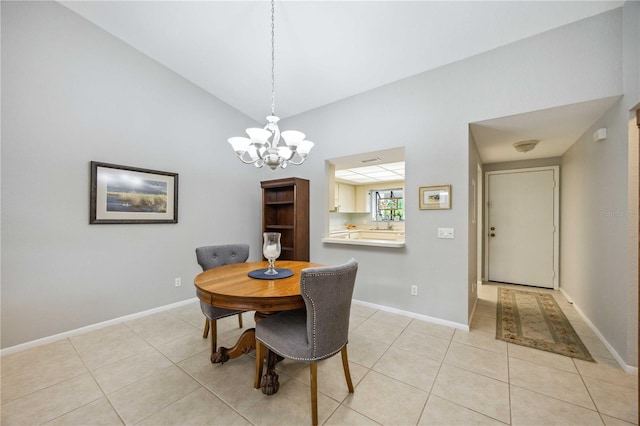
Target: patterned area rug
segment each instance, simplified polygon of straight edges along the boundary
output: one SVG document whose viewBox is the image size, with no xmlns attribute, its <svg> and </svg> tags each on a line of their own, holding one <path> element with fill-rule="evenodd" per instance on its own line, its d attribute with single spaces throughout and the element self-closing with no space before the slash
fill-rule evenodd
<svg viewBox="0 0 640 426">
<path fill-rule="evenodd" d="M 595 361 L 592 357 L 551 294 L 502 288 L 498 287 L 498 296 L 496 332 L 496 338 L 507 342 L 563 355 L 587 361 Z"/>
</svg>

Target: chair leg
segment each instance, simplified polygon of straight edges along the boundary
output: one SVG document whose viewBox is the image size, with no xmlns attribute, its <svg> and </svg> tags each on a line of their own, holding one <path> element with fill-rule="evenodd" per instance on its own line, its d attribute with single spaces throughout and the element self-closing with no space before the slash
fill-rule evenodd
<svg viewBox="0 0 640 426">
<path fill-rule="evenodd" d="M 348 387 L 350 393 L 354 393 L 354 390 L 350 374 L 347 351 L 347 347 L 346 345 L 341 349 L 343 367 Z"/>
<path fill-rule="evenodd" d="M 214 354 L 217 350 L 217 321 L 215 320 L 211 320 L 210 322 L 211 342 L 211 354 Z"/>
<path fill-rule="evenodd" d="M 243 328 L 243 326 L 242 313 L 240 313 L 239 315 L 238 313 L 239 328 Z"/>
<path fill-rule="evenodd" d="M 312 421 L 313 426 L 318 426 L 318 420 L 317 397 L 317 363 L 311 363 L 310 366 L 311 391 Z"/>
<path fill-rule="evenodd" d="M 263 372 L 264 360 L 265 362 L 266 349 L 264 345 L 260 341 L 256 340 L 256 346 L 255 350 L 256 360 L 256 368 L 254 382 L 254 388 L 256 389 L 260 388 Z"/>
<path fill-rule="evenodd" d="M 209 330 L 209 322 L 208 318 L 205 317 L 205 324 L 203 334 L 203 338 L 205 338 L 205 340 L 208 336 Z"/>
</svg>

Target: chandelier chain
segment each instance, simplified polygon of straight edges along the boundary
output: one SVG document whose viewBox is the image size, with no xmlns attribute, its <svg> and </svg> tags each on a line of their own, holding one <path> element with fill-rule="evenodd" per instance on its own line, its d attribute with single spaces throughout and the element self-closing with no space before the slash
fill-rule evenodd
<svg viewBox="0 0 640 426">
<path fill-rule="evenodd" d="M 249 137 L 233 137 L 228 140 L 240 161 L 246 164 L 252 164 L 259 169 L 266 165 L 274 171 L 278 168 L 286 168 L 289 164 L 298 166 L 304 163 L 314 143 L 305 139 L 305 134 L 295 130 L 288 130 L 281 133 L 278 124 L 280 118 L 275 113 L 275 0 L 271 0 L 271 115 L 266 117 L 268 122 L 263 128 L 249 128 L 245 130 Z"/>
<path fill-rule="evenodd" d="M 271 84 L 272 88 L 271 99 L 271 115 L 275 116 L 275 7 L 274 9 L 275 0 L 271 0 L 271 63 Z"/>
</svg>

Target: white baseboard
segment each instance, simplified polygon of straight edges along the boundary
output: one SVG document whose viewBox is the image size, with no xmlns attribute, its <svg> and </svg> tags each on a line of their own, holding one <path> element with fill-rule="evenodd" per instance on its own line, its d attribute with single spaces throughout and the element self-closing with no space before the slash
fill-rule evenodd
<svg viewBox="0 0 640 426">
<path fill-rule="evenodd" d="M 424 315 L 402 310 L 359 300 L 354 299 L 351 301 L 355 304 L 372 308 L 417 319 L 437 324 L 451 327 L 465 331 L 469 331 L 469 326 L 464 324 L 458 323 Z"/>
<path fill-rule="evenodd" d="M 195 297 L 190 299 L 124 316 L 98 323 L 65 332 L 31 341 L 3 349 L 0 349 L 0 356 L 8 355 L 29 349 L 35 347 L 53 343 L 68 338 L 124 322 L 129 321 L 188 304 L 199 300 Z M 462 324 L 410 312 L 354 299 L 352 303 L 369 307 L 383 311 L 418 319 L 437 324 L 448 326 L 465 331 L 469 331 L 469 326 Z"/>
<path fill-rule="evenodd" d="M 0 349 L 0 356 L 8 355 L 35 347 L 44 345 L 120 323 L 140 318 L 167 310 L 172 309 L 192 303 L 198 300 L 196 297 L 186 300 L 128 315 L 83 327 L 54 335 L 38 339 L 3 349 Z M 451 327 L 465 331 L 469 331 L 469 325 L 458 323 L 398 309 L 354 299 L 352 303 L 383 311 L 401 315 L 437 324 Z M 614 357 L 623 370 L 628 373 L 638 375 L 638 367 L 627 365 L 614 348 L 608 342 L 595 326 L 575 303 L 571 299 L 562 288 L 560 290 L 569 302 L 571 302 L 578 313 Z M 471 320 L 475 311 L 477 299 L 469 319 Z"/>
<path fill-rule="evenodd" d="M 609 343 L 605 338 L 579 307 L 569 296 L 561 287 L 560 292 L 564 295 L 567 300 L 572 303 L 573 307 L 580 316 L 587 324 L 613 356 L 623 370 L 628 373 L 638 375 L 638 367 L 627 365 L 626 363 L 613 347 Z"/>
<path fill-rule="evenodd" d="M 477 305 L 478 299 L 479 299 L 476 294 L 476 297 L 474 301 L 473 307 L 469 316 L 469 324 L 471 324 L 474 316 Z M 468 327 L 467 330 L 469 329 Z"/>
<path fill-rule="evenodd" d="M 163 311 L 179 307 L 199 300 L 195 297 L 190 299 L 128 315 L 98 323 L 76 329 L 50 336 L 38 339 L 21 344 L 13 346 L 0 350 L 0 356 L 7 355 L 26 350 L 31 348 L 48 344 L 92 331 L 104 328 L 113 325 L 147 316 Z"/>
</svg>

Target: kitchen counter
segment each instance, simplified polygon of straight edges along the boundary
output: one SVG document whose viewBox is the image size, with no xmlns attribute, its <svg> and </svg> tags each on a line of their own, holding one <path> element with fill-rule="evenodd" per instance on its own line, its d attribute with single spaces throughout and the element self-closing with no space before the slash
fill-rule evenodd
<svg viewBox="0 0 640 426">
<path fill-rule="evenodd" d="M 341 230 L 331 232 L 329 237 L 322 238 L 322 242 L 327 243 L 352 245 L 373 246 L 382 247 L 401 248 L 405 246 L 405 235 L 404 230 L 368 229 L 355 229 L 353 230 Z"/>
</svg>

